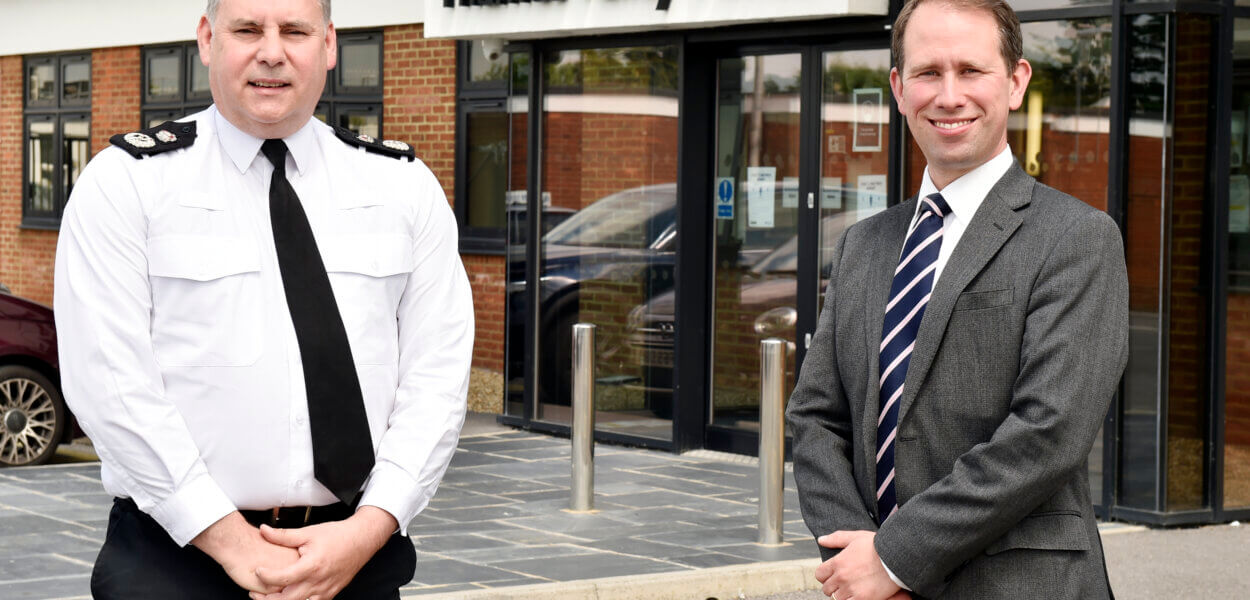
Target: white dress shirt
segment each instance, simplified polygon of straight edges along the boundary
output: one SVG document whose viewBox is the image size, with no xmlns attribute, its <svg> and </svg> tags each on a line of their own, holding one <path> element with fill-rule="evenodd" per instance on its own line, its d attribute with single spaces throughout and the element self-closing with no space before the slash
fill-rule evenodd
<svg viewBox="0 0 1250 600">
<path fill-rule="evenodd" d="M 117 148 L 105 149 L 83 169 L 64 214 L 57 251 L 54 300 L 65 398 L 102 459 L 102 481 L 109 494 L 131 498 L 182 546 L 232 510 L 332 504 L 337 498 L 315 480 L 304 378 L 297 341 L 285 298 L 270 225 L 268 190 L 273 167 L 259 151 L 263 141 L 240 131 L 212 107 L 187 119 L 197 122 L 197 138 L 191 147 L 136 159 Z M 368 153 L 337 138 L 330 127 L 314 119 L 288 139 L 287 175 L 308 216 L 341 313 L 358 374 L 376 458 L 359 504 L 381 507 L 396 518 L 402 531 L 433 495 L 454 452 L 464 417 L 474 329 L 470 287 L 458 253 L 456 222 L 437 179 L 423 163 Z"/>
<path fill-rule="evenodd" d="M 941 193 L 951 212 L 944 217 L 942 239 L 935 268 L 933 283 L 935 287 L 945 266 L 971 220 L 990 191 L 1008 170 L 1015 159 L 1008 147 L 993 158 L 947 185 L 944 189 L 938 190 L 932 180 L 926 165 L 918 197 L 922 199 L 934 193 Z M 882 565 L 893 582 L 906 590 L 911 591 L 882 560 Z M 918 202 L 908 236 L 918 223 L 922 203 Z"/>
</svg>

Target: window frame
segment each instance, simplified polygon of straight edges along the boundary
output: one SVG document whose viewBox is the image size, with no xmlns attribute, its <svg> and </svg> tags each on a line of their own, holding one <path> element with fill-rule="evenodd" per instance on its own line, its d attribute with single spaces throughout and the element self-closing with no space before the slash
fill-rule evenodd
<svg viewBox="0 0 1250 600">
<path fill-rule="evenodd" d="M 22 213 L 19 227 L 25 229 L 58 230 L 68 198 L 65 182 L 68 174 L 64 171 L 67 159 L 63 124 L 68 121 L 83 121 L 87 123 L 88 154 L 90 154 L 91 137 L 93 132 L 91 114 L 93 91 L 92 53 L 87 51 L 66 53 L 24 56 L 23 61 L 23 94 L 21 158 L 22 177 L 21 198 Z M 30 141 L 31 124 L 35 122 L 47 122 L 52 124 L 52 168 L 48 175 L 51 179 L 52 206 L 50 210 L 38 209 L 33 204 L 31 172 L 33 168 Z M 30 85 L 32 68 L 45 65 L 53 66 L 54 98 L 31 102 Z M 86 64 L 88 89 L 85 98 L 68 100 L 64 98 L 65 79 L 65 67 L 75 64 Z"/>
<path fill-rule="evenodd" d="M 156 119 L 160 119 L 160 123 L 178 119 L 206 109 L 212 103 L 211 94 L 190 92 L 191 75 L 195 61 L 199 60 L 199 50 L 197 41 L 147 46 L 142 48 L 141 62 L 140 93 L 142 128 L 151 127 Z M 178 56 L 177 92 L 169 95 L 155 96 L 149 94 L 150 60 L 156 56 Z"/>
<path fill-rule="evenodd" d="M 457 41 L 456 66 L 457 72 L 454 176 L 455 180 L 453 208 L 457 220 L 461 253 L 484 255 L 504 255 L 506 246 L 507 231 L 505 202 L 505 225 L 499 228 L 473 227 L 468 224 L 469 209 L 467 160 L 468 156 L 468 123 L 470 114 L 484 112 L 501 112 L 507 115 L 513 69 L 511 58 L 512 53 L 508 53 L 508 78 L 500 81 L 472 81 L 470 69 L 470 53 L 474 50 L 472 41 Z"/>
<path fill-rule="evenodd" d="M 317 105 L 316 114 L 325 114 L 327 123 L 335 127 L 340 126 L 339 121 L 342 116 L 364 109 L 378 114 L 378 129 L 377 136 L 380 140 L 385 134 L 384 99 L 385 72 L 384 68 L 385 50 L 384 32 L 377 30 L 338 32 L 337 40 L 338 63 L 335 68 L 328 71 L 325 87 Z M 339 76 L 342 63 L 342 51 L 345 45 L 362 45 L 366 43 L 376 43 L 378 50 L 378 65 L 379 80 L 377 86 L 339 86 Z"/>
</svg>

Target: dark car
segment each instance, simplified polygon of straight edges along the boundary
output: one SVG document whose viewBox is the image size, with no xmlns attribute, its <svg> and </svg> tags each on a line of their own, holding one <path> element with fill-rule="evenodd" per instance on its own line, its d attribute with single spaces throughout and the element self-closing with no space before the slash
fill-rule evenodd
<svg viewBox="0 0 1250 600">
<path fill-rule="evenodd" d="M 72 418 L 66 409 L 59 383 L 56 335 L 52 308 L 13 295 L 0 283 L 0 466 L 38 465 L 50 460 L 60 443 L 68 441 L 73 434 Z"/>
</svg>

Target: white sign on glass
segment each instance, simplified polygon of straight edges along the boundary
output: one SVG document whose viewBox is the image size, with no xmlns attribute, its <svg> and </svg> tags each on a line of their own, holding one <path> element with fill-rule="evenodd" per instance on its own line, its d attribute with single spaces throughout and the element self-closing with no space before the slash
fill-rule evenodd
<svg viewBox="0 0 1250 600">
<path fill-rule="evenodd" d="M 884 210 L 886 206 L 886 185 L 887 179 L 886 175 L 864 175 L 857 178 L 857 198 L 858 220 L 862 220 Z"/>
<path fill-rule="evenodd" d="M 776 187 L 776 167 L 748 167 L 747 179 L 746 183 L 748 195 L 747 209 L 749 227 L 762 228 L 770 228 L 774 227 Z"/>
</svg>

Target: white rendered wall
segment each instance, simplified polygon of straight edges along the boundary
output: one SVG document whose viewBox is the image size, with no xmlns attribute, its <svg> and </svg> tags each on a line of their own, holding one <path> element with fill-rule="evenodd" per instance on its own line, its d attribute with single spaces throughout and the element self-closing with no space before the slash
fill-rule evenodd
<svg viewBox="0 0 1250 600">
<path fill-rule="evenodd" d="M 205 0 L 0 0 L 0 56 L 185 41 L 194 40 L 196 24 L 206 5 Z M 332 4 L 332 18 L 337 28 L 360 28 L 423 22 L 424 6 L 421 0 L 341 0 Z"/>
<path fill-rule="evenodd" d="M 426 36 L 433 38 L 500 38 L 512 40 L 598 34 L 710 27 L 751 23 L 813 19 L 855 15 L 886 15 L 888 0 L 671 0 L 668 10 L 656 10 L 658 0 L 539 0 L 499 6 L 477 6 L 446 8 L 442 0 L 424 0 L 426 8 Z"/>
</svg>

